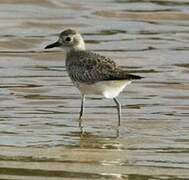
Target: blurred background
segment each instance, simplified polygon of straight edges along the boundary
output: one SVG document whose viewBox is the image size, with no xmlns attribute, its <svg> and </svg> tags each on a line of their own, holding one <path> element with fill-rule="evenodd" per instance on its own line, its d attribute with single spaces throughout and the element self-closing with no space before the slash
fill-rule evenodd
<svg viewBox="0 0 189 180">
<path fill-rule="evenodd" d="M 159 180 L 180 180 L 189 179 L 189 79 L 189 0 L 81 0 L 0 0 L 0 180 L 26 180 L 93 179 Z M 111 100 L 92 97 L 87 98 L 82 134 L 78 124 L 78 119 L 80 107 L 80 95 L 78 91 L 72 84 L 66 73 L 64 63 L 64 52 L 60 49 L 44 50 L 45 46 L 57 39 L 57 35 L 65 28 L 75 28 L 81 32 L 86 42 L 87 49 L 91 50 L 114 59 L 119 66 L 131 72 L 146 77 L 140 81 L 135 81 L 118 97 L 123 107 L 121 126 L 117 131 L 117 117 L 116 110 Z"/>
</svg>

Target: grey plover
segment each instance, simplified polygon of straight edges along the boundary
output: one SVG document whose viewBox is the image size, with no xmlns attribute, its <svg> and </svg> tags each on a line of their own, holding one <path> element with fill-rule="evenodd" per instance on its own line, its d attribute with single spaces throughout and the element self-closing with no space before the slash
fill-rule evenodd
<svg viewBox="0 0 189 180">
<path fill-rule="evenodd" d="M 45 49 L 48 49 L 56 47 L 60 47 L 65 50 L 66 58 L 66 69 L 74 85 L 80 90 L 81 94 L 81 107 L 79 119 L 80 125 L 81 125 L 82 118 L 84 109 L 85 95 L 101 95 L 107 98 L 113 99 L 116 105 L 118 114 L 118 125 L 120 125 L 121 115 L 121 105 L 116 98 L 123 89 L 133 80 L 141 79 L 142 77 L 136 75 L 128 74 L 128 72 L 116 66 L 115 62 L 109 58 L 90 51 L 86 50 L 84 41 L 80 33 L 73 29 L 67 29 L 60 33 L 59 38 L 56 42 L 45 47 Z"/>
</svg>

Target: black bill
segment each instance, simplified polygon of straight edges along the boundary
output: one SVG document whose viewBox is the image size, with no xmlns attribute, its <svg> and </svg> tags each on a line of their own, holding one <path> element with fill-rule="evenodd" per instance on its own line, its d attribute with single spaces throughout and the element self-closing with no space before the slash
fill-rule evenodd
<svg viewBox="0 0 189 180">
<path fill-rule="evenodd" d="M 58 41 L 54 43 L 46 46 L 45 49 L 48 49 L 56 47 L 60 47 L 61 45 Z"/>
</svg>

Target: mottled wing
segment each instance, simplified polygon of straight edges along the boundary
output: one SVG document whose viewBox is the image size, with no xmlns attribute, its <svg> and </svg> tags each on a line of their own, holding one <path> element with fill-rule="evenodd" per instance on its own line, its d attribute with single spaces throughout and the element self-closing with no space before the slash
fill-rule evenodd
<svg viewBox="0 0 189 180">
<path fill-rule="evenodd" d="M 100 81 L 109 80 L 125 80 L 140 79 L 140 77 L 138 76 L 133 75 L 129 74 L 125 71 L 122 70 L 117 67 L 116 66 L 115 62 L 113 61 L 109 58 L 102 56 L 98 54 L 86 51 L 82 51 L 84 52 L 80 52 L 80 54 L 75 54 L 74 56 L 70 57 L 69 69 L 68 71 L 70 76 L 73 81 L 77 81 L 85 83 L 92 83 Z"/>
</svg>

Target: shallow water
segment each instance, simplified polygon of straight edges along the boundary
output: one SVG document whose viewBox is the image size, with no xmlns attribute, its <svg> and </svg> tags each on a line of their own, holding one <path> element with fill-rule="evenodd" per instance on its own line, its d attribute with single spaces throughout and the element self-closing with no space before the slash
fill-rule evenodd
<svg viewBox="0 0 189 180">
<path fill-rule="evenodd" d="M 155 0 L 147 1 L 111 0 L 83 1 L 39 0 L 22 1 L 18 0 L 0 0 L 0 9 L 0 109 L 0 179 L 6 180 L 11 179 L 17 180 L 70 179 L 127 179 L 131 180 L 180 179 L 189 179 L 189 83 L 188 79 L 189 69 L 189 35 L 189 0 Z M 130 72 L 146 77 L 140 81 L 133 82 L 118 98 L 123 105 L 121 127 L 117 130 L 117 119 L 116 110 L 111 100 L 89 97 L 86 102 L 86 110 L 83 125 L 83 134 L 78 126 L 78 116 L 80 105 L 80 98 L 78 90 L 73 86 L 65 71 L 64 62 L 64 52 L 59 49 L 47 51 L 43 49 L 45 45 L 57 39 L 57 34 L 67 27 L 74 27 L 81 31 L 87 43 L 87 48 L 94 51 L 113 58 L 119 65 Z"/>
</svg>

